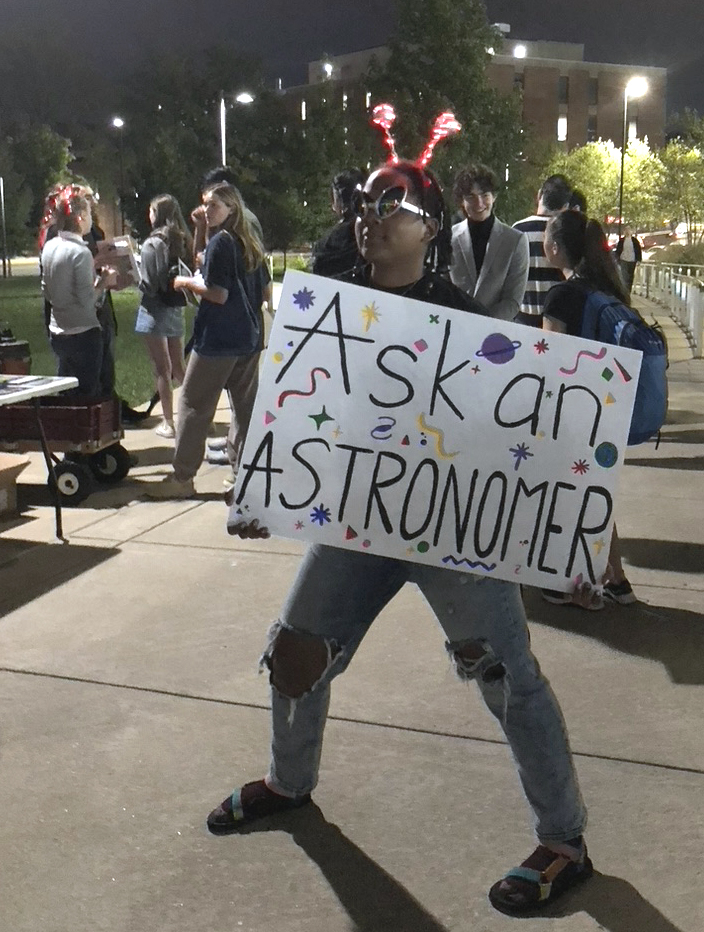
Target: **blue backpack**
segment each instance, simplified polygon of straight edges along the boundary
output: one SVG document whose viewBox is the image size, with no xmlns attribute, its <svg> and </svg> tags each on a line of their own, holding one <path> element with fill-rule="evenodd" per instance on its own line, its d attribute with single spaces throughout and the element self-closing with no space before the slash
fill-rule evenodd
<svg viewBox="0 0 704 932">
<path fill-rule="evenodd" d="M 619 299 L 599 291 L 590 291 L 585 304 L 582 320 L 581 336 L 587 339 L 638 350 L 642 353 L 642 361 L 628 438 L 628 445 L 641 444 L 658 433 L 666 418 L 668 401 L 666 370 L 668 365 L 666 340 L 658 324 L 648 325 L 637 311 L 624 305 Z"/>
</svg>

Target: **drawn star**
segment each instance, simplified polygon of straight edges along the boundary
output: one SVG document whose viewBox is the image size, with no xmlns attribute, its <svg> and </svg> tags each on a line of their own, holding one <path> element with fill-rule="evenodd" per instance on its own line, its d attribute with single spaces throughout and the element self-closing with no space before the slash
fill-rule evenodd
<svg viewBox="0 0 704 932">
<path fill-rule="evenodd" d="M 315 295 L 305 287 L 293 295 L 293 303 L 304 311 L 310 308 L 315 303 Z"/>
<path fill-rule="evenodd" d="M 582 475 L 586 473 L 589 469 L 589 464 L 584 460 L 582 459 L 575 462 L 571 468 L 574 473 Z"/>
<path fill-rule="evenodd" d="M 481 371 L 479 366 L 478 365 L 474 365 L 476 366 L 472 367 L 471 371 L 475 374 L 479 373 Z"/>
<path fill-rule="evenodd" d="M 410 556 L 414 555 L 415 551 L 414 547 L 411 546 L 406 549 L 406 554 Z"/>
<path fill-rule="evenodd" d="M 527 461 L 527 457 L 531 457 L 535 454 L 529 452 L 529 449 L 525 443 L 519 443 L 516 448 L 509 448 L 510 452 L 515 456 L 515 470 L 518 470 L 520 464 L 523 460 Z"/>
<path fill-rule="evenodd" d="M 325 523 L 329 523 L 331 520 L 330 513 L 330 509 L 325 507 L 322 502 L 318 507 L 314 507 L 310 515 L 311 523 L 318 523 L 322 527 Z"/>
<path fill-rule="evenodd" d="M 546 391 L 545 394 L 546 398 L 550 398 L 553 396 L 553 392 L 551 391 Z"/>
<path fill-rule="evenodd" d="M 301 521 L 297 521 L 295 525 L 296 530 L 300 530 L 304 528 L 304 523 Z"/>
<path fill-rule="evenodd" d="M 341 434 L 342 436 L 343 432 L 339 427 L 337 427 L 332 431 L 332 435 L 334 439 L 338 439 Z"/>
<path fill-rule="evenodd" d="M 378 313 L 378 309 L 374 301 L 367 305 L 362 309 L 361 314 L 365 322 L 365 332 L 368 332 L 372 323 L 379 321 L 381 315 Z"/>
<path fill-rule="evenodd" d="M 596 555 L 599 555 L 601 551 L 606 545 L 605 541 L 602 538 L 592 544 L 595 551 Z"/>
<path fill-rule="evenodd" d="M 535 351 L 539 355 L 546 353 L 549 349 L 549 345 L 544 338 L 534 344 Z"/>
<path fill-rule="evenodd" d="M 319 431 L 323 423 L 330 421 L 334 421 L 334 419 L 327 414 L 326 409 L 324 404 L 322 410 L 318 415 L 308 415 L 308 417 L 314 421 L 316 425 L 317 430 Z"/>
<path fill-rule="evenodd" d="M 430 314 L 429 317 L 429 322 L 433 324 L 439 324 L 439 315 L 435 314 Z"/>
</svg>

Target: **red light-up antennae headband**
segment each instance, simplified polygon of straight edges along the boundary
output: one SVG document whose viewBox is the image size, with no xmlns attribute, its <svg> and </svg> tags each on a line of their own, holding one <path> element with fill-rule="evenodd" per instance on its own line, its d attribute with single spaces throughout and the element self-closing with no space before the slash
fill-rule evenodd
<svg viewBox="0 0 704 932">
<path fill-rule="evenodd" d="M 461 131 L 461 125 L 456 119 L 452 112 L 447 111 L 438 115 L 433 126 L 429 142 L 415 163 L 419 168 L 425 168 L 431 160 L 435 146 L 443 139 Z M 382 130 L 384 142 L 389 151 L 388 162 L 395 164 L 400 160 L 395 149 L 395 141 L 390 131 L 392 125 L 396 118 L 394 108 L 389 104 L 384 103 L 376 106 L 373 111 L 371 122 Z"/>
</svg>

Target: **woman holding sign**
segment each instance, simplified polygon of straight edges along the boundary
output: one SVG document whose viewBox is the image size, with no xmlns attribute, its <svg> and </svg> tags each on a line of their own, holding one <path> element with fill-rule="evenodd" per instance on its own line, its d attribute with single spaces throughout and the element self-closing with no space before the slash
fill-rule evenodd
<svg viewBox="0 0 704 932">
<path fill-rule="evenodd" d="M 620 276 L 601 225 L 595 220 L 588 220 L 582 212 L 567 209 L 552 218 L 545 229 L 544 250 L 548 261 L 565 275 L 566 281 L 552 287 L 546 297 L 543 313 L 543 329 L 578 336 L 582 336 L 582 317 L 588 296 L 596 290 L 612 296 L 625 305 L 630 306 L 631 300 Z M 603 587 L 604 596 L 614 602 L 624 605 L 635 603 L 637 599 L 623 569 L 617 532 L 614 524 L 609 555 L 608 578 Z M 554 604 L 574 604 L 573 594 L 543 589 L 543 598 Z M 603 608 L 603 600 L 596 594 L 587 605 L 579 604 L 592 610 Z"/>
<path fill-rule="evenodd" d="M 496 909 L 518 915 L 535 911 L 593 872 L 582 837 L 586 817 L 559 706 L 531 651 L 526 620 L 518 585 L 501 580 L 351 550 L 315 545 L 308 550 L 278 622 L 273 625 L 263 661 L 270 671 L 273 724 L 272 763 L 267 775 L 232 792 L 208 817 L 208 830 L 219 835 L 234 833 L 258 819 L 306 805 L 316 784 L 332 680 L 347 667 L 374 619 L 408 581 L 418 585 L 446 635 L 446 648 L 461 681 L 476 681 L 488 709 L 498 720 L 512 749 L 523 787 L 535 815 L 539 845 L 523 864 L 495 883 L 488 895 Z M 356 237 L 365 267 L 345 276 L 345 280 L 383 291 L 478 314 L 487 312 L 444 277 L 450 257 L 451 224 L 440 187 L 432 174 L 419 163 L 400 162 L 374 171 L 356 198 Z M 268 529 L 241 520 L 234 505 L 229 531 L 245 538 L 268 537 Z"/>
</svg>

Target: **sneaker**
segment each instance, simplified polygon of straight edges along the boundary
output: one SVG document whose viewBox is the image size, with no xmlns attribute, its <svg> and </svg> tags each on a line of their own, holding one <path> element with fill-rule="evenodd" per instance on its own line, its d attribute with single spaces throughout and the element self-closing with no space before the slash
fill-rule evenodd
<svg viewBox="0 0 704 932">
<path fill-rule="evenodd" d="M 160 482 L 152 483 L 145 490 L 146 496 L 153 499 L 186 499 L 192 497 L 195 493 L 194 481 L 191 479 L 183 481 L 179 480 L 173 474 L 163 478 Z"/>
<path fill-rule="evenodd" d="M 284 797 L 270 790 L 263 779 L 246 784 L 227 798 L 208 815 L 207 828 L 214 835 L 224 835 L 234 833 L 244 826 L 256 820 L 299 808 L 311 801 L 310 793 L 298 798 Z"/>
<path fill-rule="evenodd" d="M 207 445 L 210 450 L 219 451 L 226 450 L 227 444 L 227 439 L 226 435 L 221 437 L 216 437 L 207 441 Z"/>
<path fill-rule="evenodd" d="M 617 583 L 612 582 L 604 584 L 604 595 L 609 599 L 619 604 L 624 605 L 632 604 L 638 601 L 628 580 L 625 577 L 621 582 Z"/>
<path fill-rule="evenodd" d="M 155 434 L 166 439 L 175 439 L 175 429 L 173 423 L 163 420 L 155 429 Z"/>
<path fill-rule="evenodd" d="M 230 469 L 227 476 L 223 481 L 223 485 L 227 491 L 234 488 L 236 481 L 237 475 L 234 470 Z"/>
<path fill-rule="evenodd" d="M 543 589 L 541 593 L 544 600 L 552 604 L 579 607 L 591 611 L 598 611 L 604 609 L 604 601 L 601 593 L 595 590 L 589 605 L 585 606 L 574 602 L 571 593 L 553 590 Z"/>
<path fill-rule="evenodd" d="M 206 461 L 211 464 L 218 465 L 229 465 L 230 461 L 227 453 L 225 450 L 221 450 L 209 448 L 206 453 Z"/>
</svg>

